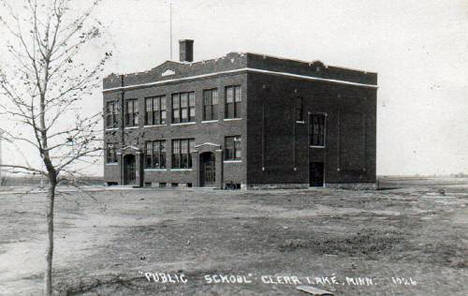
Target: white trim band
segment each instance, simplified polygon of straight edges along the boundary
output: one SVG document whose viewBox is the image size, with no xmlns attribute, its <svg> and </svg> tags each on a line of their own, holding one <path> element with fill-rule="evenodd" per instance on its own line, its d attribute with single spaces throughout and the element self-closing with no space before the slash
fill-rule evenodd
<svg viewBox="0 0 468 296">
<path fill-rule="evenodd" d="M 169 126 L 166 124 L 157 124 L 155 125 L 144 125 L 144 128 L 161 127 Z"/>
<path fill-rule="evenodd" d="M 190 80 L 201 78 L 205 78 L 219 75 L 224 74 L 229 74 L 243 72 L 245 71 L 285 76 L 310 80 L 329 82 L 341 84 L 351 85 L 365 87 L 378 88 L 378 85 L 367 84 L 326 78 L 315 77 L 285 72 L 281 72 L 251 68 L 246 67 L 238 69 L 223 71 L 205 74 L 191 76 L 174 79 L 170 79 L 159 81 L 132 85 L 105 89 L 101 92 L 108 92 L 120 90 L 136 89 L 137 88 L 148 87 L 174 82 Z"/>
<path fill-rule="evenodd" d="M 182 122 L 180 123 L 172 123 L 169 125 L 174 126 L 178 126 L 189 125 L 193 125 L 197 123 L 195 122 Z"/>
</svg>

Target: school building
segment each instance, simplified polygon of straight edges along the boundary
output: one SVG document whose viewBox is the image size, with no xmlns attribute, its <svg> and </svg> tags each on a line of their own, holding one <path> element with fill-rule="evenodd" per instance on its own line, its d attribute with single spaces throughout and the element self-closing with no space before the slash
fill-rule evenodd
<svg viewBox="0 0 468 296">
<path fill-rule="evenodd" d="M 111 74 L 103 80 L 104 120 L 104 144 L 105 148 L 104 177 L 107 184 L 132 184 L 139 186 L 169 187 L 198 186 L 222 188 L 304 188 L 312 186 L 366 188 L 374 188 L 376 183 L 376 126 L 377 74 L 369 72 L 324 65 L 321 61 L 308 62 L 259 54 L 231 52 L 220 58 L 193 62 L 193 40 L 180 40 L 180 61 L 168 61 L 148 71 L 121 75 Z"/>
</svg>

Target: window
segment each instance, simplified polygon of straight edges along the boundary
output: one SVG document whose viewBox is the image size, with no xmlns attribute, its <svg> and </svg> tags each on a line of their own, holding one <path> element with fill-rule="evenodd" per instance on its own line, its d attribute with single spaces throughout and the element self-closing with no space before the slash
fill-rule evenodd
<svg viewBox="0 0 468 296">
<path fill-rule="evenodd" d="M 172 168 L 192 168 L 192 161 L 191 154 L 194 150 L 194 139 L 176 139 L 172 141 Z"/>
<path fill-rule="evenodd" d="M 229 137 L 225 137 L 225 151 L 224 156 L 225 154 L 225 160 L 241 160 L 241 137 L 239 136 L 233 136 Z"/>
<path fill-rule="evenodd" d="M 212 89 L 208 90 L 204 90 L 203 97 L 203 120 L 217 120 L 218 118 L 217 114 L 218 110 L 218 94 L 217 89 Z"/>
<path fill-rule="evenodd" d="M 225 113 L 225 118 L 240 118 L 241 116 L 241 90 L 240 86 L 229 86 L 227 87 L 226 88 L 226 92 Z"/>
<path fill-rule="evenodd" d="M 145 168 L 152 168 L 161 169 L 166 168 L 166 141 L 164 140 L 158 140 L 156 141 L 152 141 L 146 142 L 145 161 Z"/>
<path fill-rule="evenodd" d="M 107 143 L 106 146 L 106 163 L 115 163 L 117 162 L 116 145 L 115 143 Z"/>
<path fill-rule="evenodd" d="M 195 119 L 195 92 L 186 92 L 184 93 L 178 93 L 172 95 L 172 123 L 189 122 L 193 122 Z"/>
<path fill-rule="evenodd" d="M 139 125 L 138 124 L 138 103 L 137 99 L 131 99 L 133 100 L 129 100 L 125 101 L 125 125 L 130 127 Z"/>
<path fill-rule="evenodd" d="M 105 110 L 106 126 L 108 128 L 113 128 L 117 127 L 117 109 L 118 103 L 114 101 L 110 102 L 107 102 L 106 105 L 106 112 Z"/>
<path fill-rule="evenodd" d="M 325 145 L 325 128 L 326 118 L 325 114 L 311 114 L 310 117 L 310 144 L 311 146 L 315 146 L 324 147 Z"/>
<path fill-rule="evenodd" d="M 299 121 L 299 122 L 303 122 L 304 120 L 303 99 L 302 97 L 296 97 L 295 100 L 295 118 L 296 122 Z"/>
<path fill-rule="evenodd" d="M 145 125 L 151 125 L 166 124 L 166 100 L 165 96 L 159 96 L 157 97 L 145 98 Z"/>
</svg>

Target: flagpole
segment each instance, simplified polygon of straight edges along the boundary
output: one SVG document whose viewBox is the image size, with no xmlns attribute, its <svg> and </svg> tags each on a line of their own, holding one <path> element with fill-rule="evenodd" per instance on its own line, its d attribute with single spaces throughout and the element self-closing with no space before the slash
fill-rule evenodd
<svg viewBox="0 0 468 296">
<path fill-rule="evenodd" d="M 172 0 L 170 0 L 170 60 L 173 60 L 173 49 L 172 40 L 173 42 L 172 33 Z"/>
</svg>

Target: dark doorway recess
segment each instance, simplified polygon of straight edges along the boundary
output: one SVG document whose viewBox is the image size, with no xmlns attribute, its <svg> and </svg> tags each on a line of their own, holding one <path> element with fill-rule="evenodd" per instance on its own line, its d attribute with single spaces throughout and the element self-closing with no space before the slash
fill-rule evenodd
<svg viewBox="0 0 468 296">
<path fill-rule="evenodd" d="M 200 155 L 200 186 L 206 186 L 211 187 L 215 185 L 216 172 L 215 163 L 215 158 L 214 153 L 210 152 L 205 152 Z"/>
<path fill-rule="evenodd" d="M 311 187 L 323 187 L 324 183 L 324 163 L 322 162 L 311 162 L 310 165 L 309 182 Z"/>
<path fill-rule="evenodd" d="M 136 160 L 134 155 L 130 154 L 124 157 L 124 184 L 127 185 L 134 185 L 136 182 Z"/>
</svg>

